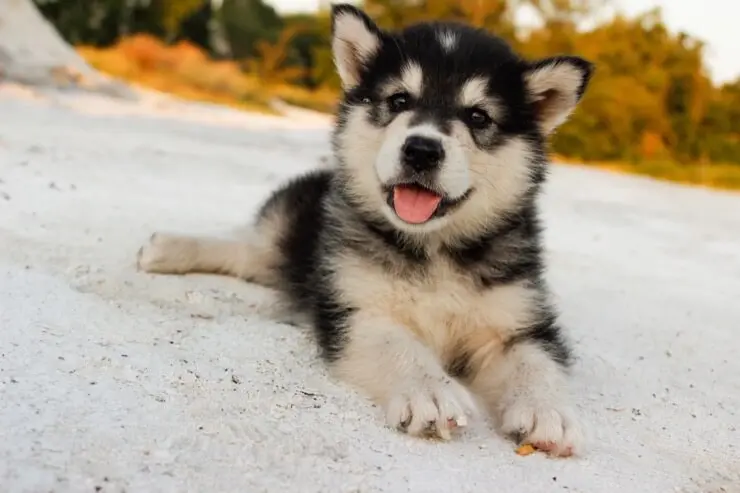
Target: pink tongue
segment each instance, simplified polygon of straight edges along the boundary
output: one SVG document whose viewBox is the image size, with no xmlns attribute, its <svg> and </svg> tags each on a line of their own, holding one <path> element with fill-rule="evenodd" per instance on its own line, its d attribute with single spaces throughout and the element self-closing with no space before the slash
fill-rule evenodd
<svg viewBox="0 0 740 493">
<path fill-rule="evenodd" d="M 441 196 L 418 187 L 406 186 L 395 186 L 394 191 L 393 204 L 397 215 L 406 222 L 417 224 L 428 221 L 433 215 L 441 201 Z"/>
</svg>

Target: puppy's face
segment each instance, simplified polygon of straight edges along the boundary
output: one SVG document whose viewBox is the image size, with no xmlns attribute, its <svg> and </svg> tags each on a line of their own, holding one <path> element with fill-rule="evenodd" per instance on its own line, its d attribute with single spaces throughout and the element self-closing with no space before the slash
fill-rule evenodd
<svg viewBox="0 0 740 493">
<path fill-rule="evenodd" d="M 487 229 L 496 218 L 512 210 L 544 178 L 543 140 L 573 111 L 590 78 L 591 64 L 577 57 L 559 57 L 532 63 L 520 59 L 503 41 L 484 32 L 456 24 L 433 23 L 414 26 L 397 33 L 383 32 L 361 11 L 349 5 L 333 6 L 333 55 L 345 92 L 334 142 L 353 202 L 370 213 L 379 213 L 397 228 L 410 233 L 426 233 L 440 229 L 463 236 Z"/>
</svg>

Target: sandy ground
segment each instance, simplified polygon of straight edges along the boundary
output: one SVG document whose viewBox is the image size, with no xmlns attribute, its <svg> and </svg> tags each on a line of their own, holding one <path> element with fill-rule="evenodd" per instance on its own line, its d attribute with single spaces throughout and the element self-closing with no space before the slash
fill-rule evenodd
<svg viewBox="0 0 740 493">
<path fill-rule="evenodd" d="M 384 427 L 381 414 L 361 396 L 327 376 L 306 330 L 269 320 L 273 292 L 235 280 L 212 276 L 152 276 L 135 271 L 137 247 L 155 230 L 216 234 L 241 225 L 278 181 L 315 165 L 328 150 L 327 122 L 299 112 L 288 119 L 262 117 L 201 105 L 153 100 L 135 105 L 90 96 L 42 95 L 4 85 L 0 95 L 0 492 L 470 492 L 549 491 L 642 493 L 740 492 L 740 197 L 565 166 L 555 168 L 544 199 L 552 281 L 580 357 L 573 375 L 577 406 L 592 436 L 584 457 L 557 461 L 537 455 L 521 457 L 484 422 L 473 426 L 457 442 L 439 443 L 408 438 Z"/>
</svg>

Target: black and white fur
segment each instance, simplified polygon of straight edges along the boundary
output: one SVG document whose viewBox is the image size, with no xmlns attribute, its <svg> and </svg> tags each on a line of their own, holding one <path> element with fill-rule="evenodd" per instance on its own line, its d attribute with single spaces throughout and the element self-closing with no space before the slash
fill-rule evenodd
<svg viewBox="0 0 740 493">
<path fill-rule="evenodd" d="M 139 252 L 139 267 L 149 272 L 169 273 L 208 272 L 234 276 L 275 288 L 284 295 L 295 312 L 309 315 L 326 362 L 338 377 L 352 384 L 381 405 L 389 425 L 414 435 L 433 433 L 446 439 L 482 406 L 494 417 L 502 432 L 559 456 L 579 452 L 582 430 L 569 402 L 567 379 L 570 354 L 543 278 L 541 231 L 536 200 L 547 171 L 546 137 L 567 119 L 584 92 L 593 70 L 590 63 L 578 57 L 562 56 L 529 63 L 515 54 L 505 42 L 483 31 L 452 23 L 423 23 L 395 33 L 379 29 L 365 13 L 349 5 L 335 5 L 332 10 L 333 54 L 344 92 L 332 141 L 336 166 L 307 173 L 285 184 L 263 205 L 248 232 L 234 240 L 157 234 Z M 443 198 L 433 217 L 420 224 L 404 222 L 394 210 L 393 188 L 404 183 L 434 191 Z M 418 166 L 410 166 L 405 145 L 415 138 L 434 151 Z"/>
</svg>

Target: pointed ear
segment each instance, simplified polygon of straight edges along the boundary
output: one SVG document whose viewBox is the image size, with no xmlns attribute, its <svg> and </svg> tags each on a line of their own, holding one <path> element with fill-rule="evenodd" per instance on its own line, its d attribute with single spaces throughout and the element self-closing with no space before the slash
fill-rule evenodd
<svg viewBox="0 0 740 493">
<path fill-rule="evenodd" d="M 359 82 L 362 68 L 377 52 L 381 44 L 381 31 L 371 19 L 361 10 L 349 4 L 334 4 L 331 9 L 332 27 L 332 49 L 334 62 L 343 86 L 346 90 L 356 86 Z"/>
<path fill-rule="evenodd" d="M 581 58 L 572 56 L 559 56 L 545 59 L 532 63 L 525 73 L 525 81 L 531 102 L 533 102 L 540 127 L 545 135 L 552 133 L 556 128 L 566 121 L 580 100 L 591 78 L 593 71 L 593 64 Z"/>
</svg>

